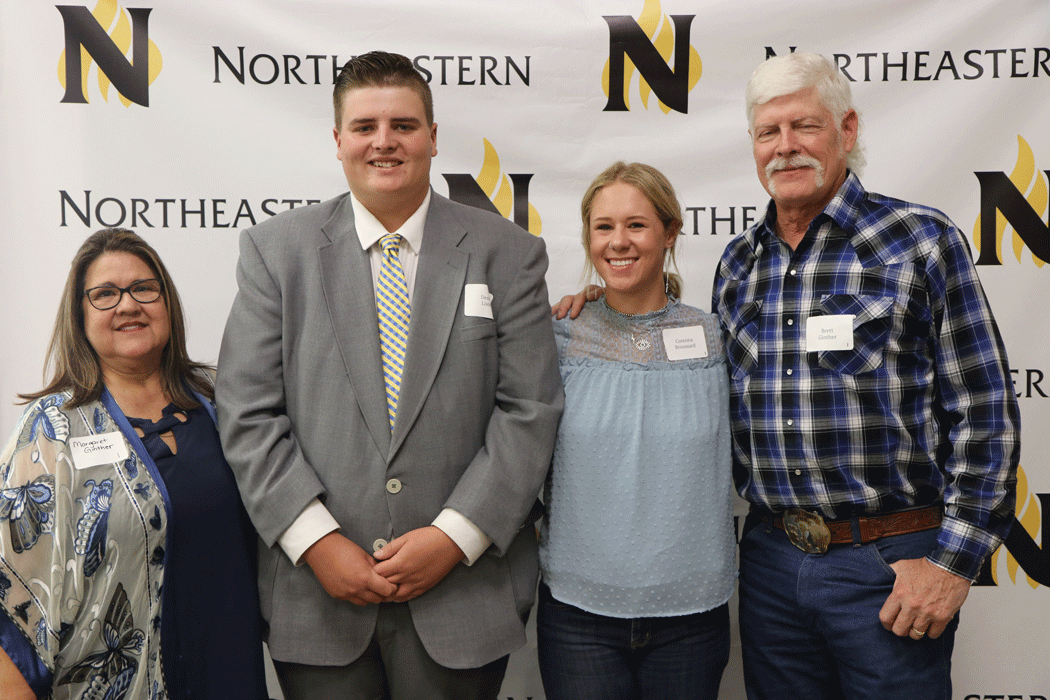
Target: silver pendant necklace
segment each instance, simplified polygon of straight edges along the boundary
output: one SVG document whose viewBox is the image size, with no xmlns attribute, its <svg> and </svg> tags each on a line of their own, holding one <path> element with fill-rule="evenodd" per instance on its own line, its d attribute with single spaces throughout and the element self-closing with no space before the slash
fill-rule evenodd
<svg viewBox="0 0 1050 700">
<path fill-rule="evenodd" d="M 632 343 L 637 350 L 642 351 L 648 351 L 652 346 L 652 342 L 647 336 L 649 330 L 642 330 L 643 335 L 636 335 L 634 331 L 628 329 L 628 333 L 630 334 Z M 654 312 L 645 312 L 633 314 L 620 311 L 610 306 L 606 299 L 606 306 L 628 324 L 632 319 L 649 314 Z M 665 305 L 670 302 L 670 296 L 665 301 Z"/>
</svg>

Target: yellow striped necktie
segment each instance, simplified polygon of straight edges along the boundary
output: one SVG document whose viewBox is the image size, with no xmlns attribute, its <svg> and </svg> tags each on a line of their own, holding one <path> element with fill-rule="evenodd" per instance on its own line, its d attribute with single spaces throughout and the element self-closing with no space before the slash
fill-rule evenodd
<svg viewBox="0 0 1050 700">
<path fill-rule="evenodd" d="M 410 310 L 407 282 L 398 254 L 402 238 L 398 233 L 388 233 L 380 239 L 383 253 L 382 263 L 378 277 L 376 301 L 378 314 L 378 324 L 384 377 L 386 385 L 389 421 L 392 428 L 396 415 L 407 346 Z"/>
</svg>

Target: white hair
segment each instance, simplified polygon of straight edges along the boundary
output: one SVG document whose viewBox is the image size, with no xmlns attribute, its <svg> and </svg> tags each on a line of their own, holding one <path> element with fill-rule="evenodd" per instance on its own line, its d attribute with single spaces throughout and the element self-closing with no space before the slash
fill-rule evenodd
<svg viewBox="0 0 1050 700">
<path fill-rule="evenodd" d="M 823 105 L 832 113 L 837 129 L 841 132 L 841 123 L 847 112 L 856 109 L 853 104 L 849 81 L 830 60 L 819 54 L 803 52 L 798 52 L 780 56 L 774 56 L 766 60 L 755 69 L 747 85 L 745 96 L 746 111 L 749 129 L 754 129 L 754 106 L 764 104 L 772 99 L 810 88 L 815 87 Z M 858 111 L 858 135 L 855 145 L 846 158 L 846 166 L 859 176 L 866 162 L 863 145 L 860 138 L 861 126 L 860 116 Z"/>
</svg>

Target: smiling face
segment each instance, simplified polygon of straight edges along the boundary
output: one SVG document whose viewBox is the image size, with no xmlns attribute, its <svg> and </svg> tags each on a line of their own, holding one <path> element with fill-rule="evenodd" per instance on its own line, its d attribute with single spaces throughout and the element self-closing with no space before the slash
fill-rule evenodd
<svg viewBox="0 0 1050 700">
<path fill-rule="evenodd" d="M 170 321 L 164 296 L 152 303 L 143 304 L 134 300 L 129 293 L 124 293 L 116 307 L 103 311 L 94 308 L 86 297 L 82 298 L 85 333 L 88 341 L 98 356 L 104 377 L 110 370 L 138 374 L 157 370 L 170 336 Z M 138 256 L 124 252 L 107 252 L 95 259 L 85 272 L 84 289 L 107 285 L 123 288 L 137 281 L 157 278 L 157 274 Z"/>
<path fill-rule="evenodd" d="M 849 110 L 838 124 L 833 115 L 822 102 L 816 88 L 808 88 L 794 93 L 774 98 L 754 108 L 754 121 L 751 133 L 758 176 L 764 187 L 777 204 L 778 212 L 799 211 L 815 217 L 827 205 L 846 177 L 846 157 L 856 142 L 858 119 L 855 111 Z"/>
<path fill-rule="evenodd" d="M 666 302 L 663 274 L 665 254 L 674 244 L 678 232 L 668 230 L 660 219 L 652 203 L 640 189 L 624 182 L 616 181 L 600 189 L 594 198 L 591 210 L 589 229 L 590 240 L 589 251 L 591 262 L 605 284 L 607 301 L 615 310 L 634 314 L 661 309 Z"/>
<path fill-rule="evenodd" d="M 417 210 L 429 191 L 431 158 L 436 155 L 436 124 L 428 124 L 422 100 L 415 91 L 407 87 L 363 87 L 349 90 L 345 96 L 340 126 L 334 129 L 337 153 L 351 190 L 357 199 L 390 231 L 394 231 Z"/>
</svg>

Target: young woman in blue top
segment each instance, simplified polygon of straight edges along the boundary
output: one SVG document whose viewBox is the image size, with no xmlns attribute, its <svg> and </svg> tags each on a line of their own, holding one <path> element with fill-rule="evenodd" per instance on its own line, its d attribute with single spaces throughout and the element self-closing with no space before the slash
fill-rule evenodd
<svg viewBox="0 0 1050 700">
<path fill-rule="evenodd" d="M 674 262 L 674 246 L 682 224 L 681 208 L 669 181 L 652 166 L 619 162 L 600 174 L 585 193 L 581 208 L 586 268 L 604 280 L 605 297 L 586 306 L 577 319 L 554 321 L 566 402 L 545 494 L 547 510 L 540 541 L 542 577 L 538 615 L 540 669 L 548 700 L 716 698 L 729 651 L 728 603 L 735 576 L 726 360 L 717 317 L 680 303 L 681 279 L 665 269 Z"/>
</svg>

